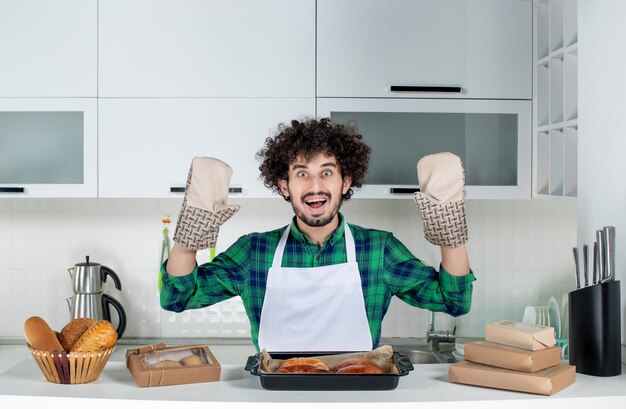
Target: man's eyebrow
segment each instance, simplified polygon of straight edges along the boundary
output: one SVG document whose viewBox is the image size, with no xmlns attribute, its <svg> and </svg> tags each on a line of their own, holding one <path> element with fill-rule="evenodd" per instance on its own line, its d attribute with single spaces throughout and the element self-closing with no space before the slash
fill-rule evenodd
<svg viewBox="0 0 626 409">
<path fill-rule="evenodd" d="M 306 169 L 309 167 L 308 164 L 298 163 L 296 163 L 291 166 L 292 171 L 293 170 L 298 169 Z M 337 164 L 334 162 L 327 162 L 322 164 L 321 163 L 320 167 L 332 167 L 337 168 Z"/>
</svg>

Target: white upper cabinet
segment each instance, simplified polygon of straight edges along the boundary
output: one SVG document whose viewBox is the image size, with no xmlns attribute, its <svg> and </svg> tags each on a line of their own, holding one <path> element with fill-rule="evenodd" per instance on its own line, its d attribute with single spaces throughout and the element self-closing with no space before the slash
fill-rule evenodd
<svg viewBox="0 0 626 409">
<path fill-rule="evenodd" d="M 97 91 L 97 0 L 0 0 L 0 97 L 96 97 Z"/>
<path fill-rule="evenodd" d="M 355 198 L 405 199 L 419 189 L 416 167 L 418 160 L 426 155 L 441 152 L 452 152 L 459 156 L 464 165 L 466 193 L 466 199 L 530 199 L 531 178 L 531 100 L 499 100 L 376 98 L 319 98 L 317 102 L 318 116 L 329 117 L 335 122 L 356 125 L 364 140 L 372 149 L 369 166 L 362 189 L 355 190 Z"/>
<path fill-rule="evenodd" d="M 315 0 L 159 0 L 99 0 L 99 97 L 315 97 Z"/>
<path fill-rule="evenodd" d="M 71 197 L 97 197 L 97 98 L 0 98 L 0 198 Z"/>
<path fill-rule="evenodd" d="M 259 163 L 254 155 L 263 147 L 266 138 L 273 135 L 280 122 L 288 123 L 293 119 L 315 116 L 315 98 L 106 98 L 99 101 L 99 193 L 100 197 L 147 198 L 181 197 L 192 159 L 197 156 L 208 156 L 221 159 L 234 168 L 230 186 L 235 190 L 232 197 L 272 197 L 271 193 L 259 179 Z"/>
<path fill-rule="evenodd" d="M 348 97 L 532 99 L 532 0 L 317 0 L 317 97 Z M 392 91 L 392 87 L 409 87 L 404 90 Z"/>
</svg>

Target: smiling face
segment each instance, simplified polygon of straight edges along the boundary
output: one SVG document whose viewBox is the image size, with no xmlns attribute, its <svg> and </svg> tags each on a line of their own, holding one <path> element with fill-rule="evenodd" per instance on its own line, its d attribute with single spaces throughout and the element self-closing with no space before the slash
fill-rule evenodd
<svg viewBox="0 0 626 409">
<path fill-rule="evenodd" d="M 349 190 L 351 183 L 351 177 L 342 177 L 339 165 L 334 157 L 321 154 L 307 161 L 300 155 L 289 167 L 288 180 L 280 180 L 279 186 L 284 196 L 289 198 L 299 223 L 312 227 L 319 227 L 326 226 L 338 220 L 338 213 L 342 200 L 342 196 Z"/>
</svg>

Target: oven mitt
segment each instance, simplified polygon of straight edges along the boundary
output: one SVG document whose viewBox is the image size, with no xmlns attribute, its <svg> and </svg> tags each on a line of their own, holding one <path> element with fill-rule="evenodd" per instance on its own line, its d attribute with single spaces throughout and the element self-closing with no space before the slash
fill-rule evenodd
<svg viewBox="0 0 626 409">
<path fill-rule="evenodd" d="M 418 161 L 417 169 L 420 191 L 414 193 L 413 197 L 422 216 L 425 238 L 433 244 L 448 247 L 456 247 L 466 242 L 468 237 L 464 201 L 464 188 L 465 178 L 463 165 L 459 157 L 449 152 L 443 152 L 425 156 Z"/>
<path fill-rule="evenodd" d="M 185 190 L 185 195 L 179 216 L 173 240 L 191 250 L 201 250 L 215 247 L 220 227 L 239 210 L 240 205 L 227 205 L 227 199 L 230 180 L 232 173 L 232 167 L 218 159 L 206 157 L 195 157 L 192 162 L 189 172 Z"/>
</svg>

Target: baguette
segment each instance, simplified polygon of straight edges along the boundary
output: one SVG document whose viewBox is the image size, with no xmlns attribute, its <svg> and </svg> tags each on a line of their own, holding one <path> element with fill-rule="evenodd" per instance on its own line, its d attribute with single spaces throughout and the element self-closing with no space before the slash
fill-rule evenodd
<svg viewBox="0 0 626 409">
<path fill-rule="evenodd" d="M 38 316 L 32 316 L 25 321 L 24 328 L 25 336 L 28 343 L 34 349 L 42 351 L 55 351 L 60 352 L 64 350 L 56 335 L 44 319 Z"/>
</svg>

